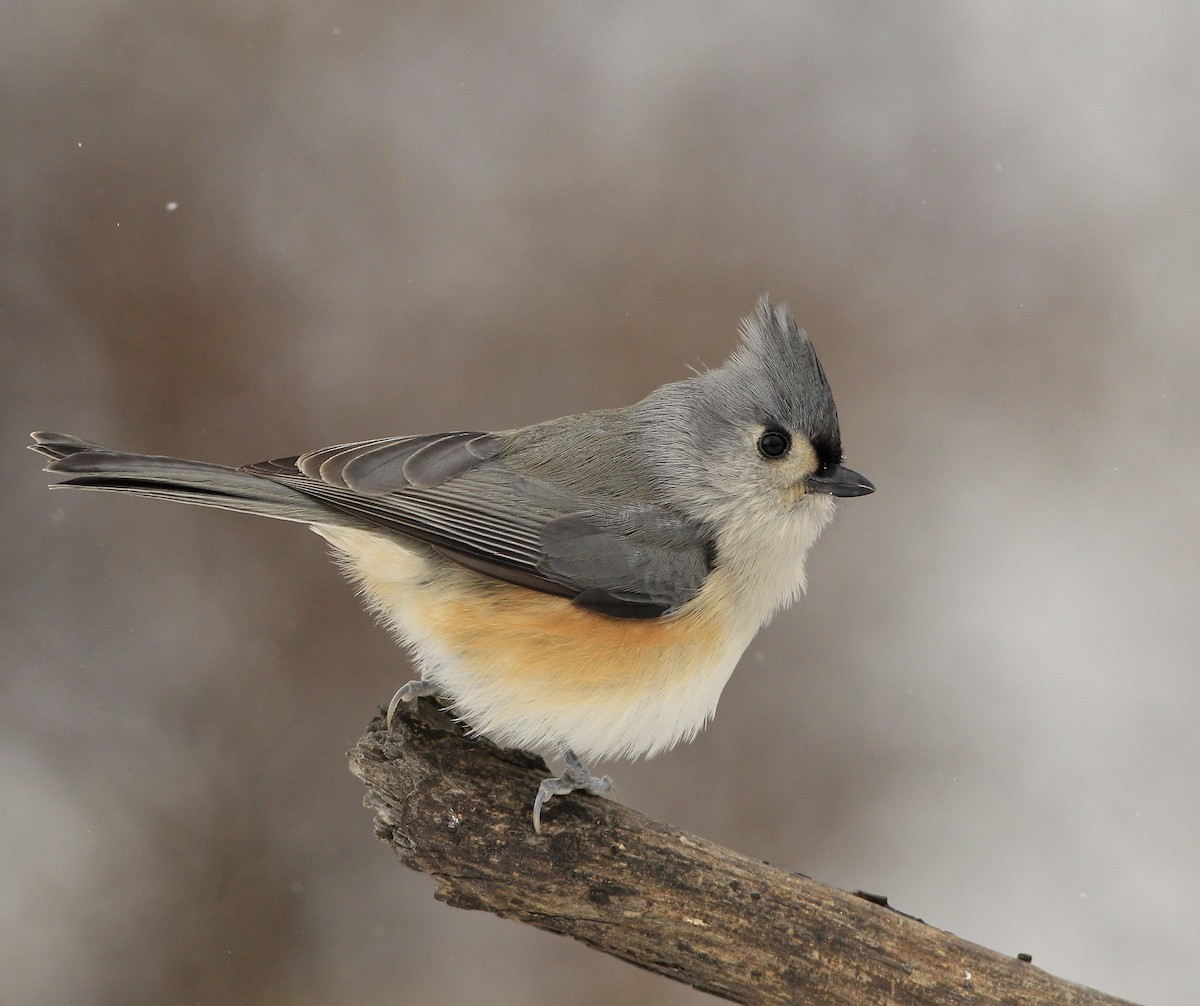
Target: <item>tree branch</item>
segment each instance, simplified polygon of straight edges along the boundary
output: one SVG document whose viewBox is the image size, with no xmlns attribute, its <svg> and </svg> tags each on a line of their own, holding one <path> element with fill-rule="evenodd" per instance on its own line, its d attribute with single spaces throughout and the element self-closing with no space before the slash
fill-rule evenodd
<svg viewBox="0 0 1200 1006">
<path fill-rule="evenodd" d="M 577 794 L 551 799 L 543 813 L 544 834 L 536 837 L 531 822 L 533 795 L 548 771 L 542 760 L 464 737 L 457 723 L 433 702 L 423 699 L 415 710 L 404 703 L 388 736 L 379 717 L 350 754 L 352 771 L 367 785 L 366 805 L 376 813 L 376 835 L 392 846 L 402 863 L 435 878 L 437 898 L 453 906 L 486 911 L 569 936 L 642 967 L 736 1002 L 760 1004 L 809 1003 L 825 1006 L 929 1006 L 933 1004 L 1117 1006 L 1126 1002 L 1051 976 L 1031 964 L 970 943 L 860 894 L 851 894 L 749 858 L 650 819 L 613 801 Z"/>
</svg>

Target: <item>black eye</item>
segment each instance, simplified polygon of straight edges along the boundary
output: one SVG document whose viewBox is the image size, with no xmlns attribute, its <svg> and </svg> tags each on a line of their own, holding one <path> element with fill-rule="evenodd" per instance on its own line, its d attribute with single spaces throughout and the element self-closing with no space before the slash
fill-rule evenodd
<svg viewBox="0 0 1200 1006">
<path fill-rule="evenodd" d="M 774 459 L 781 458 L 787 454 L 791 446 L 791 439 L 786 432 L 776 429 L 769 429 L 761 435 L 758 441 L 758 450 L 764 457 Z"/>
</svg>

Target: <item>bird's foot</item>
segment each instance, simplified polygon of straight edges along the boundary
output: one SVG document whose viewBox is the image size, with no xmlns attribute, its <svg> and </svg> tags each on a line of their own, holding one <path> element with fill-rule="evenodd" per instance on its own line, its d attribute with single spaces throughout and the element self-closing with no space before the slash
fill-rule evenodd
<svg viewBox="0 0 1200 1006">
<path fill-rule="evenodd" d="M 596 795 L 600 795 L 612 789 L 613 782 L 610 776 L 597 777 L 591 774 L 576 755 L 569 749 L 564 748 L 562 754 L 565 764 L 564 771 L 560 776 L 546 779 L 541 782 L 534 804 L 533 819 L 535 833 L 541 834 L 541 811 L 545 802 L 552 797 L 580 790 Z"/>
<path fill-rule="evenodd" d="M 394 715 L 401 702 L 415 702 L 421 697 L 436 694 L 437 690 L 433 683 L 418 679 L 408 682 L 399 688 L 389 703 L 387 711 L 386 721 L 387 731 L 391 732 Z"/>
</svg>

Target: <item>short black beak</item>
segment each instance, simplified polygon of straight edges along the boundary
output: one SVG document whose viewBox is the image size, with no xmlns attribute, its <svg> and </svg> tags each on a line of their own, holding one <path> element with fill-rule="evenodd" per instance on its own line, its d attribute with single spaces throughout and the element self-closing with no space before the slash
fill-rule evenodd
<svg viewBox="0 0 1200 1006">
<path fill-rule="evenodd" d="M 875 491 L 875 486 L 864 476 L 842 465 L 827 465 L 806 480 L 808 491 L 840 497 L 854 497 L 869 494 Z"/>
</svg>

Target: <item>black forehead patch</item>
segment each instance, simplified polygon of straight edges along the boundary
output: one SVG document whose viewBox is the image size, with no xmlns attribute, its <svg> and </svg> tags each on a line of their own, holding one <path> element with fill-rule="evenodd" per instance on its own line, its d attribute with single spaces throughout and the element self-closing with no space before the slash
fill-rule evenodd
<svg viewBox="0 0 1200 1006">
<path fill-rule="evenodd" d="M 812 444 L 819 463 L 821 467 L 833 467 L 841 464 L 844 458 L 844 452 L 839 438 L 821 435 L 812 439 Z"/>
</svg>

